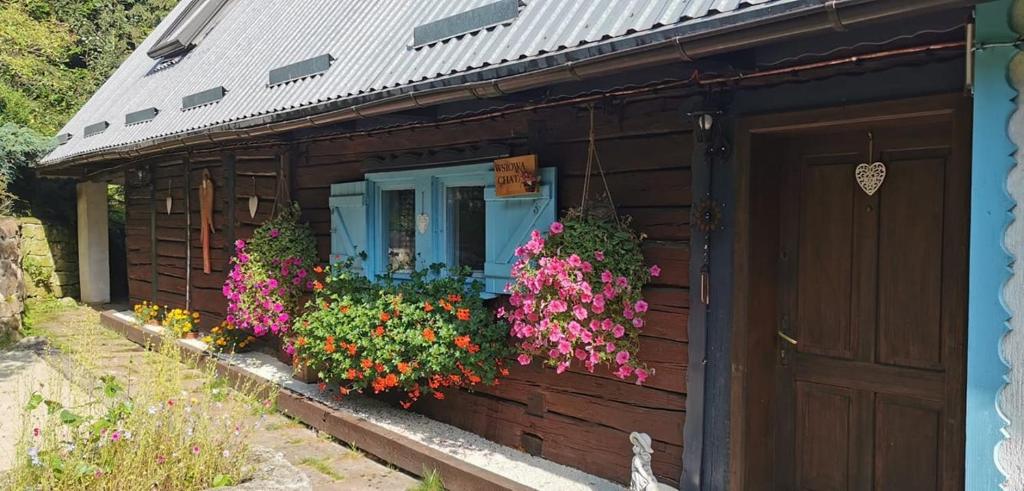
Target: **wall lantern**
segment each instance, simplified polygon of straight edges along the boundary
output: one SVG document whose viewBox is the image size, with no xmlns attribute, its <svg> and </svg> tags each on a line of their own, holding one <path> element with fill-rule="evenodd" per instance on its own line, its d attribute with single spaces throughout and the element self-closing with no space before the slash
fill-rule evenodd
<svg viewBox="0 0 1024 491">
<path fill-rule="evenodd" d="M 722 113 L 718 111 L 699 111 L 686 114 L 692 118 L 693 118 L 694 126 L 698 142 L 705 142 L 709 141 L 713 131 L 716 120 L 715 116 Z"/>
</svg>

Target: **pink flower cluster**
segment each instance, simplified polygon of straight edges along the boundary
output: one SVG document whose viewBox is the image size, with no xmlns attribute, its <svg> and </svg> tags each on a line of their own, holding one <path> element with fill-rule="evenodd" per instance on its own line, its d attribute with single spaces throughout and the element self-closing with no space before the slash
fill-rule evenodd
<svg viewBox="0 0 1024 491">
<path fill-rule="evenodd" d="M 296 258 L 272 259 L 273 269 L 258 275 L 251 272 L 249 267 L 251 259 L 245 251 L 246 245 L 244 241 L 239 240 L 235 242 L 236 254 L 232 261 L 232 268 L 221 291 L 228 301 L 226 321 L 258 337 L 271 333 L 275 335 L 282 335 L 288 332 L 291 326 L 292 317 L 288 310 L 289 304 L 304 290 L 313 287 L 309 273 L 302 265 L 302 261 Z"/>
<path fill-rule="evenodd" d="M 637 384 L 642 384 L 650 374 L 636 358 L 637 337 L 645 322 L 644 317 L 649 305 L 638 295 L 642 285 L 631 285 L 629 280 L 602 267 L 605 260 L 605 251 L 592 251 L 593 263 L 575 254 L 565 255 L 551 249 L 540 232 L 533 231 L 531 240 L 516 250 L 517 260 L 512 269 L 513 283 L 509 285 L 511 310 L 499 309 L 498 316 L 510 322 L 512 336 L 520 340 L 518 361 L 524 365 L 530 364 L 534 356 L 546 357 L 556 368 L 557 373 L 563 373 L 575 359 L 591 372 L 601 363 L 609 364 L 616 376 L 623 379 L 633 376 Z M 564 225 L 556 221 L 550 228 L 551 235 L 563 233 Z M 649 269 L 652 276 L 660 275 L 660 268 L 654 266 Z"/>
</svg>

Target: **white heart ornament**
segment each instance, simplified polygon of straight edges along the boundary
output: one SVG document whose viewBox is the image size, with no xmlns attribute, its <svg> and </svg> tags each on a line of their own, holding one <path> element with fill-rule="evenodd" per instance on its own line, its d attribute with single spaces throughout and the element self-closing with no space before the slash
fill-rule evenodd
<svg viewBox="0 0 1024 491">
<path fill-rule="evenodd" d="M 876 162 L 871 164 L 862 163 L 857 166 L 855 170 L 856 181 L 860 187 L 867 195 L 871 196 L 875 194 L 884 182 L 886 175 L 886 168 L 884 164 L 880 162 Z"/>
<path fill-rule="evenodd" d="M 248 204 L 249 212 L 251 218 L 254 218 L 258 208 L 258 197 L 254 195 L 249 197 Z"/>
</svg>

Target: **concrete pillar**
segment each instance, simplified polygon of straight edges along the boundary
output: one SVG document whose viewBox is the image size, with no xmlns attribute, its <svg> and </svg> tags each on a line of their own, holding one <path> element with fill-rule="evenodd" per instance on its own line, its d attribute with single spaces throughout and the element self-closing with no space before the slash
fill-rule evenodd
<svg viewBox="0 0 1024 491">
<path fill-rule="evenodd" d="M 108 238 L 108 207 L 106 182 L 82 182 L 77 185 L 77 228 L 81 300 L 86 303 L 110 303 L 109 247 Z"/>
</svg>

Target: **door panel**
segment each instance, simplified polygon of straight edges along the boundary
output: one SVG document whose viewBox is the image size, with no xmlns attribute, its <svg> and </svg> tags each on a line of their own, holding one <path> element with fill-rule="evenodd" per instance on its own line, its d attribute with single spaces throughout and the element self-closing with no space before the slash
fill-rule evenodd
<svg viewBox="0 0 1024 491">
<path fill-rule="evenodd" d="M 796 401 L 797 415 L 796 436 L 798 461 L 797 468 L 798 481 L 797 488 L 801 490 L 815 490 L 846 489 L 849 478 L 849 452 L 853 411 L 853 391 L 839 387 L 811 383 L 797 382 L 796 387 Z"/>
<path fill-rule="evenodd" d="M 803 174 L 802 187 L 805 191 L 803 196 L 798 276 L 799 291 L 798 296 L 797 335 L 802 341 L 800 351 L 850 358 L 852 354 L 851 320 L 852 246 L 853 184 L 849 178 L 856 164 L 846 157 L 834 163 L 820 158 L 809 158 Z"/>
<path fill-rule="evenodd" d="M 875 450 L 875 489 L 896 491 L 931 490 L 937 489 L 942 442 L 941 407 L 921 403 L 921 401 L 884 395 L 880 395 L 876 405 Z"/>
<path fill-rule="evenodd" d="M 888 174 L 885 181 L 886 191 L 879 206 L 880 222 L 878 264 L 878 351 L 879 363 L 941 370 L 941 326 L 942 242 L 946 155 L 931 158 L 901 159 L 897 156 L 887 160 Z"/>
<path fill-rule="evenodd" d="M 779 325 L 777 383 L 775 488 L 809 490 L 917 490 L 956 489 L 962 471 L 957 449 L 962 447 L 962 391 L 950 381 L 962 380 L 966 253 L 967 230 L 962 203 L 968 192 L 963 162 L 955 158 L 953 123 L 931 123 L 855 129 L 788 138 L 779 145 L 785 162 L 779 201 Z M 872 196 L 861 190 L 854 177 L 857 164 L 883 161 L 887 172 L 881 188 Z"/>
</svg>

